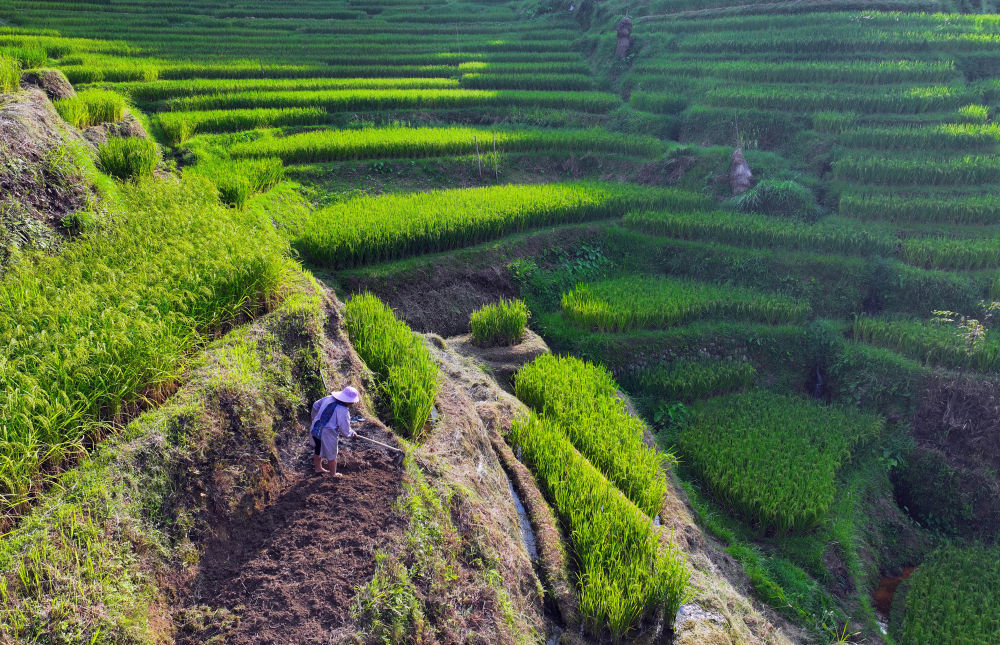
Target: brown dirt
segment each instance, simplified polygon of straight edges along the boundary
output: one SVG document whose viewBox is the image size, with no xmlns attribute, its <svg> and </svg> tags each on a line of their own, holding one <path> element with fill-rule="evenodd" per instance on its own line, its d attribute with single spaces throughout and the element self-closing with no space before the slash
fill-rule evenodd
<svg viewBox="0 0 1000 645">
<path fill-rule="evenodd" d="M 340 479 L 312 474 L 310 446 L 303 444 L 293 471 L 285 479 L 273 504 L 247 521 L 226 527 L 202 555 L 200 570 L 191 586 L 190 603 L 197 611 L 230 612 L 237 624 L 227 630 L 225 621 L 215 622 L 203 630 L 182 627 L 176 642 L 181 645 L 202 643 L 215 636 L 224 635 L 226 644 L 267 644 L 327 643 L 330 631 L 348 623 L 350 603 L 356 587 L 369 581 L 375 570 L 374 550 L 392 533 L 401 529 L 404 522 L 392 509 L 401 489 L 402 471 L 384 451 L 358 446 L 349 451 L 344 441 L 341 448 Z"/>
<path fill-rule="evenodd" d="M 912 573 L 916 567 L 907 567 L 902 570 L 901 575 L 881 578 L 879 585 L 875 592 L 873 597 L 876 608 L 882 615 L 888 617 L 890 613 L 895 595 L 899 587 Z"/>
<path fill-rule="evenodd" d="M 40 69 L 26 72 L 22 75 L 21 82 L 22 87 L 36 87 L 44 91 L 48 98 L 53 101 L 76 96 L 76 92 L 64 74 L 60 70 L 52 69 Z"/>
<path fill-rule="evenodd" d="M 471 335 L 463 335 L 446 339 L 446 343 L 457 353 L 471 358 L 487 372 L 493 376 L 502 389 L 510 393 L 513 391 L 512 382 L 513 376 L 520 367 L 550 350 L 542 338 L 527 328 L 524 337 L 520 343 L 509 346 L 481 347 L 474 344 L 471 339 Z"/>
</svg>

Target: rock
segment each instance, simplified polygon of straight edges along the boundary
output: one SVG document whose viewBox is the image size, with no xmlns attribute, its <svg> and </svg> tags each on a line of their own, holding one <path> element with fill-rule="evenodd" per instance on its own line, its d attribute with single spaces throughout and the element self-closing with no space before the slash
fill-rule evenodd
<svg viewBox="0 0 1000 645">
<path fill-rule="evenodd" d="M 23 74 L 21 80 L 21 85 L 25 87 L 36 87 L 42 90 L 50 100 L 54 100 L 76 97 L 76 92 L 61 70 L 51 69 L 30 70 Z"/>
<path fill-rule="evenodd" d="M 148 134 L 140 121 L 130 112 L 126 111 L 122 121 L 115 123 L 108 123 L 90 127 L 82 132 L 85 139 L 96 146 L 106 143 L 109 138 L 148 138 Z"/>
</svg>

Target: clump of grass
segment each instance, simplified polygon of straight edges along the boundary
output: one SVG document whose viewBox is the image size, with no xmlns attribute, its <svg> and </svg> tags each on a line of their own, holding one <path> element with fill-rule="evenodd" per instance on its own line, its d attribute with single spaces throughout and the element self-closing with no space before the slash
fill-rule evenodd
<svg viewBox="0 0 1000 645">
<path fill-rule="evenodd" d="M 523 339 L 525 328 L 530 315 L 527 305 L 520 299 L 502 299 L 498 302 L 486 305 L 470 315 L 470 326 L 474 343 L 481 346 L 512 345 L 516 344 Z"/>
<path fill-rule="evenodd" d="M 270 191 L 284 176 L 284 166 L 279 158 L 265 158 L 234 161 L 214 159 L 200 163 L 193 167 L 192 171 L 210 178 L 217 186 L 221 200 L 225 203 L 242 209 L 254 194 Z"/>
<path fill-rule="evenodd" d="M 394 423 L 411 439 L 419 439 L 426 425 L 439 388 L 438 368 L 421 338 L 412 332 L 406 324 L 396 318 L 394 312 L 374 295 L 366 292 L 353 296 L 346 306 L 345 317 L 349 336 L 358 353 L 375 375 L 380 388 L 386 397 L 388 411 Z"/>
<path fill-rule="evenodd" d="M 98 161 L 100 169 L 104 172 L 120 180 L 125 181 L 150 176 L 160 162 L 160 151 L 156 143 L 148 139 L 140 138 L 111 138 L 106 142 L 98 147 Z"/>
<path fill-rule="evenodd" d="M 730 360 L 694 359 L 682 359 L 639 370 L 628 378 L 628 383 L 640 391 L 670 400 L 692 401 L 714 395 L 722 394 L 750 387 L 757 375 L 757 371 L 750 363 Z"/>
<path fill-rule="evenodd" d="M 740 197 L 737 203 L 738 209 L 744 212 L 748 212 L 785 217 L 796 217 L 809 221 L 815 220 L 817 213 L 817 206 L 815 197 L 811 191 L 794 180 L 764 180 Z"/>
<path fill-rule="evenodd" d="M 0 56 L 0 93 L 12 93 L 18 90 L 20 86 L 21 70 L 20 64 L 16 59 Z"/>
<path fill-rule="evenodd" d="M 56 100 L 54 104 L 57 111 L 64 120 L 71 125 L 78 128 L 84 128 L 107 123 L 116 123 L 123 119 L 126 106 L 126 100 L 121 94 L 109 90 L 91 89 L 80 92 L 76 97 Z"/>
</svg>

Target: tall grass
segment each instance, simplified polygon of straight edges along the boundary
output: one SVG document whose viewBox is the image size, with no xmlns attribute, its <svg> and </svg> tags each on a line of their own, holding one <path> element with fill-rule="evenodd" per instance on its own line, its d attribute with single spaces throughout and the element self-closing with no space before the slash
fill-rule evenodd
<svg viewBox="0 0 1000 645">
<path fill-rule="evenodd" d="M 680 554 L 673 545 L 664 548 L 648 517 L 621 495 L 571 444 L 564 431 L 566 426 L 533 414 L 528 419 L 515 421 L 507 439 L 519 449 L 527 466 L 532 470 L 571 537 L 572 548 L 579 568 L 580 608 L 590 632 L 599 635 L 606 627 L 619 642 L 643 617 L 662 609 L 671 621 L 680 606 L 689 596 L 689 574 Z"/>
<path fill-rule="evenodd" d="M 990 331 L 971 353 L 967 351 L 967 346 L 958 336 L 954 328 L 931 321 L 901 318 L 857 316 L 852 326 L 852 336 L 858 341 L 889 349 L 929 365 L 957 369 L 968 367 L 982 371 L 1000 371 L 1000 343 Z"/>
<path fill-rule="evenodd" d="M 12 93 L 20 89 L 21 69 L 20 61 L 4 56 L 0 56 L 0 93 Z"/>
<path fill-rule="evenodd" d="M 336 268 L 342 268 L 475 244 L 507 234 L 540 226 L 613 217 L 630 207 L 654 205 L 677 198 L 676 192 L 602 183 L 567 183 L 536 185 L 509 185 L 481 188 L 442 190 L 410 194 L 387 194 L 375 197 L 359 197 L 331 207 L 314 211 L 305 222 L 301 234 L 294 244 L 312 261 Z"/>
<path fill-rule="evenodd" d="M 757 390 L 708 400 L 692 407 L 692 419 L 682 427 L 678 439 L 682 456 L 718 499 L 761 528 L 781 533 L 812 528 L 826 513 L 834 498 L 836 471 L 849 459 L 851 450 L 860 442 L 876 437 L 883 428 L 882 418 L 861 414 L 852 409 L 826 406 L 797 397 Z"/>
<path fill-rule="evenodd" d="M 280 157 L 287 163 L 310 163 L 383 157 L 417 157 L 454 154 L 474 154 L 477 149 L 484 155 L 495 145 L 503 152 L 546 152 L 551 151 L 610 152 L 634 155 L 655 156 L 664 150 L 662 143 L 654 137 L 622 135 L 598 129 L 580 130 L 554 129 L 515 129 L 492 130 L 463 127 L 416 128 L 394 127 L 314 131 L 278 138 L 266 137 L 233 146 L 229 152 L 234 157 Z"/>
<path fill-rule="evenodd" d="M 64 120 L 71 125 L 78 128 L 84 128 L 106 123 L 120 122 L 123 118 L 126 105 L 125 98 L 116 92 L 108 90 L 90 89 L 79 93 L 76 97 L 59 99 L 54 104 L 57 111 Z"/>
<path fill-rule="evenodd" d="M 907 157 L 852 154 L 841 158 L 833 164 L 833 173 L 836 179 L 882 185 L 931 185 L 986 184 L 995 183 L 1000 175 L 1000 159 L 991 155 L 967 155 L 949 158 Z"/>
<path fill-rule="evenodd" d="M 724 394 L 750 387 L 756 378 L 757 370 L 750 363 L 731 360 L 691 359 L 679 359 L 634 371 L 623 379 L 626 384 L 641 392 L 661 398 L 688 402 L 712 396 Z"/>
<path fill-rule="evenodd" d="M 327 122 L 329 117 L 326 111 L 317 107 L 306 107 L 302 108 L 273 108 L 237 110 L 220 110 L 160 113 L 155 118 L 168 142 L 173 145 L 179 145 L 197 133 L 208 133 L 231 132 L 269 127 L 300 125 L 315 125 Z"/>
<path fill-rule="evenodd" d="M 368 367 L 374 372 L 387 409 L 395 425 L 410 439 L 419 440 L 425 430 L 439 387 L 438 368 L 421 337 L 413 333 L 405 323 L 397 319 L 393 311 L 372 294 L 365 292 L 353 296 L 345 306 L 345 320 L 351 342 Z"/>
<path fill-rule="evenodd" d="M 460 85 L 457 80 L 449 78 L 304 78 L 276 79 L 272 78 L 236 79 L 160 80 L 162 81 L 118 83 L 116 90 L 125 93 L 135 101 L 146 102 L 162 101 L 174 98 L 200 95 L 257 91 L 310 91 L 328 89 L 433 89 L 456 88 Z"/>
<path fill-rule="evenodd" d="M 641 420 L 631 415 L 618 397 L 618 389 L 611 374 L 604 368 L 575 358 L 543 355 L 521 368 L 515 376 L 515 394 L 527 405 L 562 425 L 567 437 L 577 449 L 647 515 L 655 515 L 662 507 L 667 488 L 664 467 L 672 458 L 646 446 L 643 438 L 645 426 Z"/>
<path fill-rule="evenodd" d="M 144 138 L 111 138 L 98 147 L 98 164 L 100 169 L 106 173 L 120 180 L 133 180 L 143 177 L 151 176 L 161 160 L 159 148 L 155 142 Z"/>
<path fill-rule="evenodd" d="M 212 180 L 218 189 L 221 201 L 242 209 L 254 194 L 270 191 L 284 176 L 284 167 L 279 159 L 269 158 L 246 160 L 211 159 L 201 161 L 188 169 L 188 172 L 202 175 Z"/>
<path fill-rule="evenodd" d="M 512 300 L 502 299 L 495 303 L 486 305 L 472 313 L 469 322 L 473 340 L 477 344 L 481 346 L 502 345 L 513 345 L 518 343 L 523 339 L 525 330 L 529 317 L 529 310 L 523 300 Z"/>
<path fill-rule="evenodd" d="M 209 184 L 187 179 L 180 182 L 139 181 L 136 185 L 123 187 L 122 222 L 111 230 L 98 230 L 64 246 L 60 255 L 10 267 L 0 282 L 0 425 L 0 503 L 4 509 L 23 501 L 40 472 L 55 469 L 97 432 L 100 425 L 146 392 L 175 378 L 181 357 L 207 333 L 238 314 L 257 311 L 275 290 L 284 271 L 286 246 L 270 225 L 254 216 L 237 217 L 220 207 Z"/>
<path fill-rule="evenodd" d="M 958 238 L 932 237 L 930 238 L 910 238 L 903 241 L 903 258 L 907 263 L 929 269 L 957 269 L 972 270 L 992 268 L 1000 268 L 1000 237 L 962 239 Z"/>
<path fill-rule="evenodd" d="M 607 332 L 663 328 L 702 318 L 730 318 L 775 324 L 804 321 L 811 312 L 807 303 L 779 294 L 768 293 L 740 287 L 723 286 L 674 278 L 650 276 L 627 276 L 594 283 L 579 285 L 562 296 L 563 315 L 573 324 L 596 331 Z"/>
<path fill-rule="evenodd" d="M 845 192 L 841 195 L 839 210 L 842 215 L 865 220 L 880 220 L 902 223 L 981 224 L 994 224 L 1000 222 L 1000 198 L 987 194 L 962 195 L 958 194 L 933 194 L 928 196 L 870 193 Z"/>
</svg>

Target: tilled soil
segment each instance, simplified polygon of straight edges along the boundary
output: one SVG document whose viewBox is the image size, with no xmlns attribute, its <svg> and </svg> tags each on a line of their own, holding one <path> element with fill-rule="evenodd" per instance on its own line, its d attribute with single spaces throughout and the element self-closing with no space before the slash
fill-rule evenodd
<svg viewBox="0 0 1000 645">
<path fill-rule="evenodd" d="M 304 445 L 273 504 L 241 525 L 228 527 L 228 536 L 210 545 L 199 562 L 199 572 L 191 584 L 185 610 L 178 618 L 177 643 L 191 645 L 214 641 L 237 644 L 285 645 L 329 642 L 330 632 L 348 622 L 350 603 L 357 586 L 369 582 L 375 570 L 374 550 L 385 543 L 388 533 L 401 528 L 403 521 L 392 509 L 400 490 L 403 471 L 386 453 L 365 446 L 355 439 L 352 451 L 341 441 L 340 478 L 312 473 L 311 451 Z"/>
</svg>

